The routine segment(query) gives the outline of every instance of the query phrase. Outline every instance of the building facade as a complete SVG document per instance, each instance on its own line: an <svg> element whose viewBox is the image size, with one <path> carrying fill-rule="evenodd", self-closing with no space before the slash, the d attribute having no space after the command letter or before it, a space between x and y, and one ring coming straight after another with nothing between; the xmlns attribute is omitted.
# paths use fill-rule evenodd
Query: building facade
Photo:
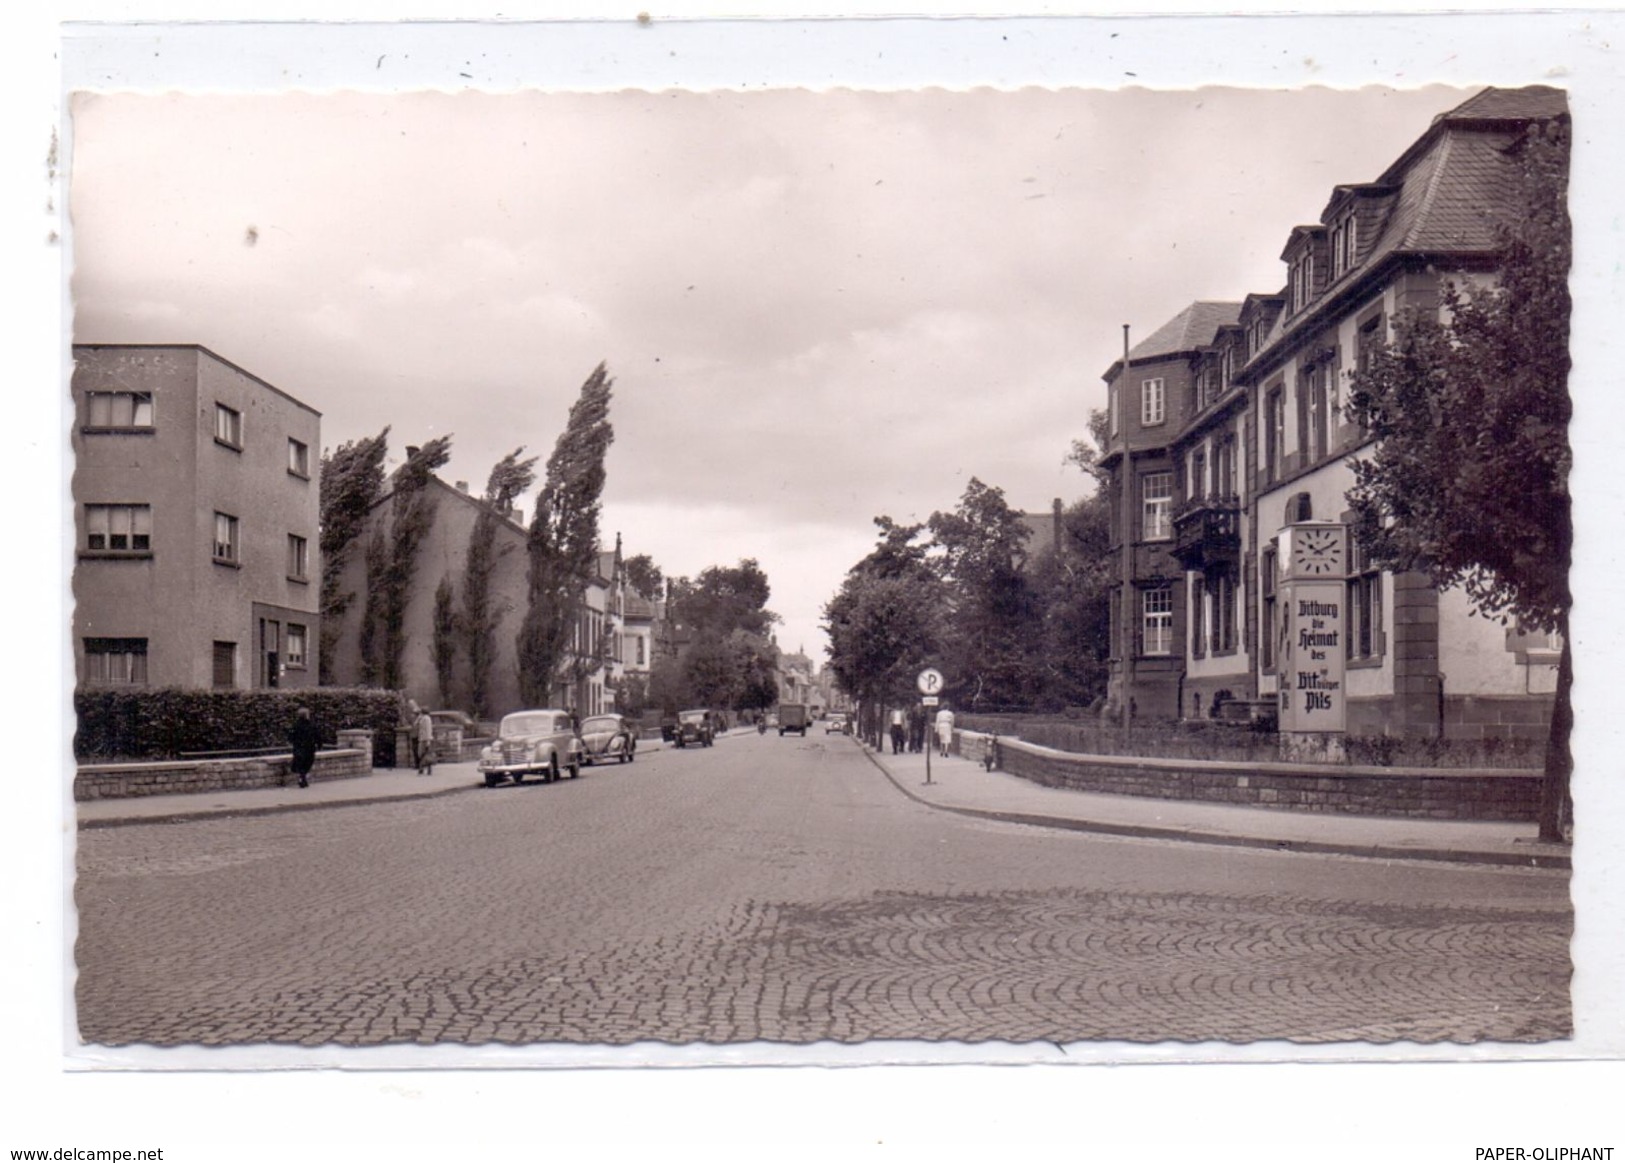
<svg viewBox="0 0 1625 1163"><path fill-rule="evenodd" d="M471 495L460 481L455 487L431 475L424 487L433 514L418 544L410 587L401 620L400 690L424 707L473 710L471 665L465 637L459 629L451 634L450 671L445 683L436 664L435 595L443 580L450 588L453 611L464 609L470 541L481 512L492 512L486 501ZM618 550L599 553L572 630L562 676L548 697L549 706L586 716L615 708L611 682L622 674L624 583ZM493 719L523 707L516 639L528 607L527 531L517 511L495 513L493 554L488 584L491 658L487 672L487 713ZM377 666L364 657L362 624L366 614L368 579L367 547L380 535L387 543L393 518L392 488L373 506L340 575L339 592L355 595L339 618L331 643L333 681L339 685L368 685L378 682Z"/></svg>
<svg viewBox="0 0 1625 1163"><path fill-rule="evenodd" d="M79 683L204 688L299 688L315 685L318 668L320 563L318 559L320 414L315 409L198 345L75 345L71 387L76 413L72 434L75 544L73 637Z"/></svg>
<svg viewBox="0 0 1625 1163"><path fill-rule="evenodd" d="M1517 147L1531 123L1568 116L1564 94L1553 88L1486 90L1440 118L1375 181L1335 187L1317 222L1292 228L1282 253L1287 285L1231 304L1195 303L1108 369L1109 435L1104 457L1114 500L1115 546L1124 579L1115 598L1111 703L1120 708L1127 699L1142 717L1207 717L1228 702L1275 706L1286 686L1280 675L1287 618L1278 597L1282 530L1307 522L1345 523L1355 460L1370 439L1346 413L1351 379L1367 353L1389 340L1403 311L1440 312L1443 284L1469 285L1494 278L1501 231L1516 213ZM1349 733L1448 737L1543 736L1550 713L1560 643L1473 615L1463 592L1436 590L1424 575L1380 571L1355 542L1342 569L1342 663Z"/></svg>

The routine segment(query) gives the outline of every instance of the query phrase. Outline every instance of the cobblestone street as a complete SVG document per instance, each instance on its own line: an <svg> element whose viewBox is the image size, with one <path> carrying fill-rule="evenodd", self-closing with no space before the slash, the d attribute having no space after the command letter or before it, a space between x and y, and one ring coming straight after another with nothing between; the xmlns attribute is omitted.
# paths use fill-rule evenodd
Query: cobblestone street
<svg viewBox="0 0 1625 1163"><path fill-rule="evenodd" d="M724 738L713 749L657 752L559 784L480 790L417 802L80 832L77 1017L82 1039L99 1044L570 1043L923 1040L1542 1041L1570 1033L1567 874L1558 872L1427 865L1089 836L957 817L905 800L847 738Z"/></svg>

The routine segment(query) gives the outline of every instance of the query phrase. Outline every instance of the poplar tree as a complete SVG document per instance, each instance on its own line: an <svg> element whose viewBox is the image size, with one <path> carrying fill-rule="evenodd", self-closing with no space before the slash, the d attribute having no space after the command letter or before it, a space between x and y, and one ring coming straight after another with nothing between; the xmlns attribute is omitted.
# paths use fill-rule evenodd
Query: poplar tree
<svg viewBox="0 0 1625 1163"><path fill-rule="evenodd" d="M523 445L499 461L490 472L481 508L471 532L465 564L462 611L457 619L469 662L470 710L477 719L491 718L490 678L495 652L494 637L504 611L492 607L491 580L497 563L513 546L496 546L496 529L516 500L535 483L537 457L521 459Z"/></svg>
<svg viewBox="0 0 1625 1163"><path fill-rule="evenodd" d="M386 426L378 435L344 443L321 457L319 485L319 549L321 557L320 609L322 617L318 666L319 684L330 685L333 680L333 651L342 619L357 594L341 589L341 576L366 521L367 514L381 495L384 477L383 463L387 452L387 439L390 429Z"/></svg>
<svg viewBox="0 0 1625 1163"><path fill-rule="evenodd" d="M546 475L527 538L528 570L528 607L516 641L521 696L529 706L546 706L554 685L569 662L570 635L583 606L585 590L596 568L600 500L606 477L605 460L614 432L607 418L613 382L602 362L584 383L546 466Z"/></svg>

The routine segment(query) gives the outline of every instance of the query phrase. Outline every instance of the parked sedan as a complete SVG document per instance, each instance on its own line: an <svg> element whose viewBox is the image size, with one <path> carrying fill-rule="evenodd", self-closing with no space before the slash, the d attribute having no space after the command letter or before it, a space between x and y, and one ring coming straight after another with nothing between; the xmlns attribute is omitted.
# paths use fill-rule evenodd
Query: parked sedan
<svg viewBox="0 0 1625 1163"><path fill-rule="evenodd" d="M548 709L515 712L503 717L496 741L483 749L478 766L487 786L494 786L504 778L519 784L526 775L541 775L545 783L557 781L565 769L573 779L579 775L583 759L582 740L575 730L570 711Z"/></svg>
<svg viewBox="0 0 1625 1163"><path fill-rule="evenodd" d="M583 721L580 730L586 761L590 763L616 762L625 763L634 761L637 741L637 729L630 719L618 714L607 714L590 717Z"/></svg>
<svg viewBox="0 0 1625 1163"><path fill-rule="evenodd" d="M680 712L674 729L673 740L675 746L681 748L691 744L707 747L712 746L716 733L715 721L710 710L695 709Z"/></svg>

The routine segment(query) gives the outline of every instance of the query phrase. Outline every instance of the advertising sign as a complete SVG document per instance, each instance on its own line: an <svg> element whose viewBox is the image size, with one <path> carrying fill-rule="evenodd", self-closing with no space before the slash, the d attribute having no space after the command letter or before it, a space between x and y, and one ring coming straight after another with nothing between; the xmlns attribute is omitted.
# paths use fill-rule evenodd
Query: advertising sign
<svg viewBox="0 0 1625 1163"><path fill-rule="evenodd" d="M1342 732L1346 730L1346 528L1340 524L1295 525L1283 531L1280 557L1285 575L1280 584L1282 639L1280 646L1279 728L1285 732Z"/></svg>

